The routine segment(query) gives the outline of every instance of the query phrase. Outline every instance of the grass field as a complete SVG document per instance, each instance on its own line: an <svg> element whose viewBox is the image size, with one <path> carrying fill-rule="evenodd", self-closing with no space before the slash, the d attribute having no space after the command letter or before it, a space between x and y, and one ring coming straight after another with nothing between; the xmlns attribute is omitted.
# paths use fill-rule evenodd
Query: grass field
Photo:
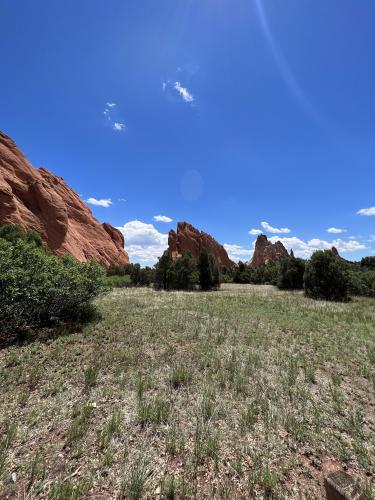
<svg viewBox="0 0 375 500"><path fill-rule="evenodd" d="M104 319L81 330L0 350L0 498L98 499L175 498L323 498L322 477L327 472L342 467L361 480L367 498L374 498L371 488L375 467L375 300L355 299L348 303L315 302L298 293L280 292L270 286L224 285L221 291L208 293L166 293L145 289L118 289L101 298L97 303Z"/></svg>

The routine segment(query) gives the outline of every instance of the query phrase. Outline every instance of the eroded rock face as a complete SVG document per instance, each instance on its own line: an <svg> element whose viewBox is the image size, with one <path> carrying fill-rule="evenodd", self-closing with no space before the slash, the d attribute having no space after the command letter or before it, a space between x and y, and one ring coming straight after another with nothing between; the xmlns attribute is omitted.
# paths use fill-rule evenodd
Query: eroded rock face
<svg viewBox="0 0 375 500"><path fill-rule="evenodd" d="M284 246L280 241L273 243L268 240L267 236L262 234L263 235L259 235L256 241L253 257L250 263L250 267L255 268L260 267L267 264L271 262L276 262L283 258L289 256L288 252Z"/></svg>
<svg viewBox="0 0 375 500"><path fill-rule="evenodd" d="M12 139L0 131L0 225L9 224L17 224L26 230L32 229L38 232L47 246L57 255L69 254L81 261L86 261L90 260L102 263L106 266L115 265L125 265L129 263L129 258L124 249L124 240L122 234L108 223L100 224L93 216L90 209L72 189L68 187L62 178L54 175L45 168L34 169L26 158L19 150Z"/></svg>
<svg viewBox="0 0 375 500"><path fill-rule="evenodd" d="M186 222L179 222L177 226L177 233L173 230L169 232L168 245L169 243L169 253L172 260L176 260L185 251L190 251L194 257L198 257L204 248L215 258L217 264L222 268L231 269L235 266L235 263L229 259L228 255L224 247L217 242L212 236L202 231L199 231L190 224Z"/></svg>
<svg viewBox="0 0 375 500"><path fill-rule="evenodd" d="M340 257L339 253L336 247L334 245L331 250L332 252L335 256Z"/></svg>

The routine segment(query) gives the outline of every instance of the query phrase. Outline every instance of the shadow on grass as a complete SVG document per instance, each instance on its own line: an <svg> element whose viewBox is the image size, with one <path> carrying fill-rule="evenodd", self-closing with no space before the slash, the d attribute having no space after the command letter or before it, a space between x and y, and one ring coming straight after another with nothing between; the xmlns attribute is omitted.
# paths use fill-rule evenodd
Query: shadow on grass
<svg viewBox="0 0 375 500"><path fill-rule="evenodd" d="M66 323L46 327L34 328L26 328L23 330L13 334L2 334L0 331L0 350L5 349L13 345L23 346L38 341L36 342L44 343L49 342L61 337L65 337L73 334L82 332L85 325L99 322L102 318L99 312L96 312L95 316L86 321Z"/></svg>

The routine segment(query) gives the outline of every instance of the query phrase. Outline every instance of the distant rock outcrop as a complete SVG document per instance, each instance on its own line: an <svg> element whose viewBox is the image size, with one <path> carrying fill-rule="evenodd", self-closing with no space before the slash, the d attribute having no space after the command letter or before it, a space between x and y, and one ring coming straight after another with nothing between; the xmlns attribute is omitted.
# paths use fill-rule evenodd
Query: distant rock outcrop
<svg viewBox="0 0 375 500"><path fill-rule="evenodd" d="M334 245L331 250L332 252L335 256L340 257L339 253L336 247Z"/></svg>
<svg viewBox="0 0 375 500"><path fill-rule="evenodd" d="M31 229L39 233L46 245L57 255L69 254L81 261L86 261L90 260L102 263L106 266L115 265L125 265L129 263L129 258L124 249L124 238L120 232L107 223L101 224L94 218L89 208L73 190L69 188L62 178L54 175L45 168L35 169L19 150L13 140L0 131L0 225L9 224L17 224L26 230Z"/></svg>
<svg viewBox="0 0 375 500"><path fill-rule="evenodd" d="M177 233L173 229L169 233L168 243L169 245L169 254L172 260L176 260L185 251L190 251L194 257L198 257L204 248L215 258L215 260L219 267L228 269L232 269L235 265L235 263L229 259L228 255L224 247L217 242L212 236L195 228L190 224L186 222L179 222L177 226Z"/></svg>
<svg viewBox="0 0 375 500"><path fill-rule="evenodd" d="M288 252L284 246L280 241L273 243L268 240L267 236L262 234L263 235L259 235L256 241L253 257L250 263L251 268L255 268L260 267L267 264L271 262L276 262L283 258L289 256Z"/></svg>

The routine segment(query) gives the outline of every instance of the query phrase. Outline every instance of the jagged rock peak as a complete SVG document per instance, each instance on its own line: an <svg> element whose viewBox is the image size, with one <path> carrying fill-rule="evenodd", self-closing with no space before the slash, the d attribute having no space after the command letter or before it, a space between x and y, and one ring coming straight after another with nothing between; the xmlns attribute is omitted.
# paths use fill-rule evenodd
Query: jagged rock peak
<svg viewBox="0 0 375 500"><path fill-rule="evenodd" d="M280 241L273 243L269 241L266 235L262 234L257 237L253 257L249 265L254 268L260 267L267 264L271 262L276 262L283 258L289 256L288 252L284 246Z"/></svg>
<svg viewBox="0 0 375 500"><path fill-rule="evenodd" d="M224 247L215 240L212 236L207 233L200 231L187 222L179 222L177 226L177 232L173 230L170 231L168 240L169 250L169 254L172 260L176 260L184 251L190 251L194 257L198 257L204 248L214 257L217 264L222 268L231 269L235 266L235 262L231 261Z"/></svg>

